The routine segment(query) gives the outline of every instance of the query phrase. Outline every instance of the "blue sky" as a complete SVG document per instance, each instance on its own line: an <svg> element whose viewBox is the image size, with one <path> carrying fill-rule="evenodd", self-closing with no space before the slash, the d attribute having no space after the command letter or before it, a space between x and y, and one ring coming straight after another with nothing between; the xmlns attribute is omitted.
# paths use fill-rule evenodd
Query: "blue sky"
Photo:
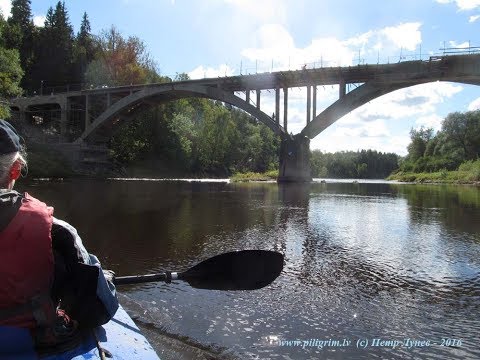
<svg viewBox="0 0 480 360"><path fill-rule="evenodd" d="M88 13L93 33L97 34L113 25L125 36L135 35L144 41L161 74L171 76L184 72L194 78L223 76L286 69L298 70L305 64L309 67L385 63L424 58L441 53L442 47L480 47L480 0L371 0L367 1L327 0L100 0L67 1L66 5L72 25L77 32L84 10ZM311 141L311 148L329 152L345 150L373 149L405 155L409 139L409 130L423 125L439 129L442 119L450 112L480 109L480 87L438 82L408 88L391 93L372 101L342 118ZM305 108L306 104L305 89L291 89L289 101L289 131L299 133L306 123ZM319 87L317 112L331 104L338 97L338 87ZM56 5L56 0L32 0L32 10L36 23L41 25L48 8ZM273 93L262 93L262 110L269 114L274 111ZM9 0L0 0L0 6L6 15L9 11Z"/></svg>

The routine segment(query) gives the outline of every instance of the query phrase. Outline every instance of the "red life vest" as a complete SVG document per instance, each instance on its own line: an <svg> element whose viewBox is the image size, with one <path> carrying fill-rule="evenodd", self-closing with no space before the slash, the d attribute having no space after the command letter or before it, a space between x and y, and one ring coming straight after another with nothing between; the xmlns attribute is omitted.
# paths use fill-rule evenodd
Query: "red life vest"
<svg viewBox="0 0 480 360"><path fill-rule="evenodd" d="M27 328L46 327L51 326L55 318L55 308L50 297L50 290L53 282L54 272L54 260L52 246L51 232L53 220L53 208L25 193L18 211L10 222L0 233L0 325L7 325Z"/></svg>

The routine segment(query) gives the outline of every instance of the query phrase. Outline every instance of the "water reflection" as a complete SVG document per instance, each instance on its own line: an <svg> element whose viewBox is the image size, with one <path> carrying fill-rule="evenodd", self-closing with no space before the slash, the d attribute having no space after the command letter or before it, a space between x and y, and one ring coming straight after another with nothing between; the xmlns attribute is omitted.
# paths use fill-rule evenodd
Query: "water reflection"
<svg viewBox="0 0 480 360"><path fill-rule="evenodd" d="M246 292L222 292L193 289L184 284L146 284L124 288L128 308L138 314L137 321L148 325L151 333L187 338L189 344L200 344L225 358L300 359L319 358L413 358L425 356L436 358L479 358L480 353L476 339L479 325L480 291L480 204L478 188L389 184L385 183L323 183L278 185L273 183L243 184L154 181L68 181L61 183L35 183L24 186L29 192L56 206L56 215L71 222L78 228L88 247L119 274L133 274L157 271L162 268L181 270L218 253L249 248L277 250L286 255L285 272L270 286L261 290ZM360 339L413 339L439 341L444 337L462 339L462 345L454 348L437 345L426 348L406 348L370 347L358 350L354 345L340 348L308 346L304 348L282 345L281 340L344 339L354 342ZM152 341L161 349L164 343L153 335Z"/></svg>
<svg viewBox="0 0 480 360"><path fill-rule="evenodd" d="M479 187L471 186L437 185L418 185L412 186L392 185L392 189L407 200L411 208L410 214L416 222L427 223L439 220L437 214L441 217L442 225L455 231L462 230L460 231L475 234L480 232L479 212L480 206L480 192Z"/></svg>

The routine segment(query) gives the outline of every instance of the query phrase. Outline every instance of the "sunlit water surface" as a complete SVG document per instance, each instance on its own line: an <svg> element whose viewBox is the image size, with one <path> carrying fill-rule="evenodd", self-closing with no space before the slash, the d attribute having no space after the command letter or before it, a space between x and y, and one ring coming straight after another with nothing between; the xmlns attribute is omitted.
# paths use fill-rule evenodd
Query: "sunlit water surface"
<svg viewBox="0 0 480 360"><path fill-rule="evenodd" d="M204 259L227 251L245 249L268 249L282 252L286 259L283 273L272 285L257 291L224 292L194 289L183 283L162 284L154 283L122 287L120 297L124 306L143 328L148 329L148 338L161 354L164 336L177 339L186 345L206 349L218 358L269 359L352 358L358 359L394 358L480 358L479 331L480 325L480 191L475 187L405 185L380 182L320 181L307 185L278 185L274 183L235 184L224 182L129 180L112 179L107 181L34 181L19 187L55 206L55 215L70 222L77 228L89 250L97 254L106 268L111 268L119 275L142 274L168 270L184 270Z"/></svg>

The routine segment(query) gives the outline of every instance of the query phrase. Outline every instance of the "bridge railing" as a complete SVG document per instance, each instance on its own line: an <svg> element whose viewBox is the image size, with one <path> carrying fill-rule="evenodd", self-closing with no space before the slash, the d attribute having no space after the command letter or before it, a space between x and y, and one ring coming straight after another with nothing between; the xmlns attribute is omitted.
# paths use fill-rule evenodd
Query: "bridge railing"
<svg viewBox="0 0 480 360"><path fill-rule="evenodd" d="M271 63L264 62L260 63L250 63L246 64L242 62L239 68L239 75L251 75L259 73L299 70L306 69L310 70L334 67L344 67L362 65L391 64L409 61L429 61L433 58L456 55L465 55L480 54L480 47L469 47L462 48L443 48L438 52L430 52L422 53L421 51L412 53L401 52L397 55L384 57L381 57L379 53L375 54L371 53L363 54L360 51L357 56L348 61L334 60L328 57L320 57L313 61L305 62L275 61L272 59Z"/></svg>
<svg viewBox="0 0 480 360"><path fill-rule="evenodd" d="M79 83L75 84L53 85L47 85L47 81L42 81L38 89L29 92L25 92L24 96L36 96L51 95L61 93L76 91L80 91L84 89L85 84Z"/></svg>
<svg viewBox="0 0 480 360"><path fill-rule="evenodd" d="M272 59L271 63L264 62L246 63L240 62L238 69L234 66L230 67L228 72L222 73L217 76L213 76L205 71L203 79L214 77L227 77L239 75L251 75L259 73L268 73L281 71L308 70L347 66L400 63L400 62L420 60L423 61L429 61L440 57L456 55L465 55L480 54L480 47L443 47L439 52L435 52L422 53L421 48L418 53L404 53L402 50L399 55L380 58L380 54L378 53L375 60L375 54L369 53L362 54L359 50L358 56L348 61L332 60L321 56L314 61L298 63L298 60L294 63L283 61L275 61ZM24 96L49 95L83 90L108 88L108 85L94 85L83 83L50 86L47 81L42 81L38 89L29 93L25 93ZM172 76L163 75L163 78L172 81L176 81L178 73ZM139 85L145 84L126 84L126 86ZM200 79L199 77L191 80Z"/></svg>

